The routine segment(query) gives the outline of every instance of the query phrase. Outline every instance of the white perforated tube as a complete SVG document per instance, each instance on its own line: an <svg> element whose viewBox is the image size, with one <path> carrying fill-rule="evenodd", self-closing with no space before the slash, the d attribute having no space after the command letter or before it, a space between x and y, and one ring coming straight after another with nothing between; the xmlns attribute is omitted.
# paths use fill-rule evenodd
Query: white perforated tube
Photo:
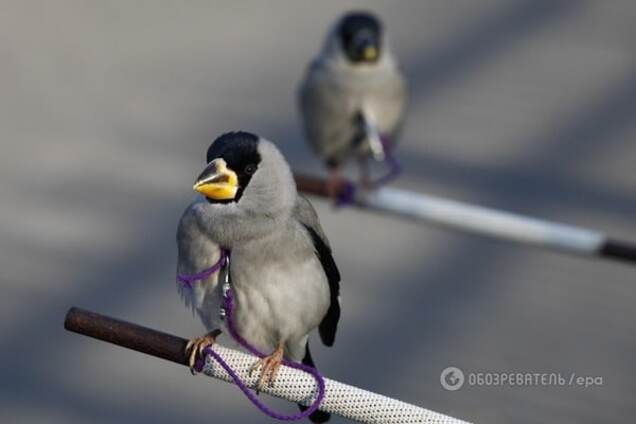
<svg viewBox="0 0 636 424"><path fill-rule="evenodd" d="M364 423L391 424L426 423L434 424L466 423L464 421L394 399L325 378L325 396L320 406L321 410L353 420ZM284 366L281 366L274 385L263 389L264 393L293 402L309 404L316 394L317 386L313 377L305 372ZM249 368L257 359L256 357L236 350L215 345L214 349L249 387L254 387L258 376L258 371L251 378L249 374ZM214 359L208 356L203 371L206 375L226 381L231 382L231 378L225 371Z"/></svg>
<svg viewBox="0 0 636 424"><path fill-rule="evenodd" d="M338 196L346 205L352 200L357 207L420 221L421 222L489 236L575 254L636 263L636 243L614 239L600 232L588 229L544 220L428 195L389 187L385 185L375 190L365 190L346 185ZM295 174L295 180L299 191L324 197L330 197L328 184L324 179L303 175Z"/></svg>
<svg viewBox="0 0 636 424"><path fill-rule="evenodd" d="M606 240L605 236L599 232L510 213L413 192L387 187L383 187L375 191L359 193L356 197L356 204L363 207L406 217L491 236L581 254L596 254Z"/></svg>

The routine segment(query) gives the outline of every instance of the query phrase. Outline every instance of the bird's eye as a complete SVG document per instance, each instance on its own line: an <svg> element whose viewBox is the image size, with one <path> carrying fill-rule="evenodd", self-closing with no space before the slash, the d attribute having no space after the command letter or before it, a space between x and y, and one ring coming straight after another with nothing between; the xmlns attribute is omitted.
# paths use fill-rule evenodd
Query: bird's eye
<svg viewBox="0 0 636 424"><path fill-rule="evenodd" d="M258 167L254 164L249 164L245 167L244 171L247 175L251 175L255 173L257 168Z"/></svg>

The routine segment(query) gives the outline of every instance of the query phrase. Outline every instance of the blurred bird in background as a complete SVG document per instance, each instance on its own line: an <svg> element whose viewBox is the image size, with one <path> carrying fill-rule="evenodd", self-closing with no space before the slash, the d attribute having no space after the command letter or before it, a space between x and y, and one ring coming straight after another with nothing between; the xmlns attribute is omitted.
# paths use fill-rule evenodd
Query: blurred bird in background
<svg viewBox="0 0 636 424"><path fill-rule="evenodd" d="M299 92L299 104L307 139L316 153L324 160L329 171L328 188L331 195L335 196L342 184L341 167L347 159L354 157L358 160L360 168L360 184L367 188L370 184L368 157L372 156L377 160L383 160L385 149L394 144L402 123L407 99L407 89L405 81L394 60L386 33L380 20L369 12L351 12L339 19L328 35L321 52L310 64ZM385 148L382 137L390 143Z"/></svg>
<svg viewBox="0 0 636 424"><path fill-rule="evenodd" d="M201 194L184 212L178 227L178 275L192 275L207 269L219 260L222 248L232 251L229 271L232 293L235 300L234 319L237 332L257 350L273 353L254 364L262 370L257 387L272 383L283 358L314 367L308 344L309 332L318 327L321 339L328 346L333 345L340 314L339 297L339 272L331 253L331 249L319 222L317 214L308 200L298 194L289 166L280 152L271 142L247 132L233 132L222 135L213 142L207 152L207 166L197 179L194 189ZM190 287L178 286L187 305L197 312L209 333L188 343L191 370L205 347L212 345L221 333L221 324L218 315L222 300L222 293L217 272ZM310 415L312 422L326 422L330 414L317 411Z"/></svg>

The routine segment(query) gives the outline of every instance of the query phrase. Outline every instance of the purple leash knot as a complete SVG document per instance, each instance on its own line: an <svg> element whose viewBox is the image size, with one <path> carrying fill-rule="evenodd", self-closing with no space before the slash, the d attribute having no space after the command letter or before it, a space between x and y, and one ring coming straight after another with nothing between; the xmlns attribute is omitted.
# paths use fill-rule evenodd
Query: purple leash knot
<svg viewBox="0 0 636 424"><path fill-rule="evenodd" d="M350 205L354 203L355 199L356 190L356 186L350 181L346 180L343 184L336 197L335 202L336 207L342 207Z"/></svg>
<svg viewBox="0 0 636 424"><path fill-rule="evenodd" d="M227 373L238 387L253 404L266 415L282 421L294 421L306 418L318 409L325 395L325 384L324 379L317 369L303 364L283 359L282 364L292 368L300 370L312 375L316 381L318 388L318 393L315 399L307 409L299 413L291 415L284 415L272 410L258 399L254 392L249 388L229 365L212 347L208 346L203 351L206 356L211 356ZM225 280L223 286L223 305L221 313L221 317L225 319L230 334L237 343L254 355L263 358L267 355L250 345L236 330L233 319L233 300L228 267L225 273ZM192 283L206 278L223 268L228 266L230 261L230 252L222 248L219 260L211 267L199 273L192 275L178 275L177 280L185 287L192 288ZM195 365L195 369L201 373L205 361L198 360Z"/></svg>

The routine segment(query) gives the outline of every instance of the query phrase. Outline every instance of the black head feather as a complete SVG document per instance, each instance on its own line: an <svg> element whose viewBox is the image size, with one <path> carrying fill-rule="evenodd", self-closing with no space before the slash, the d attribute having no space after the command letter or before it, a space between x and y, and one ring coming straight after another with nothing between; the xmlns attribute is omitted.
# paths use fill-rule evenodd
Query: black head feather
<svg viewBox="0 0 636 424"><path fill-rule="evenodd" d="M350 12L343 17L341 21L338 33L342 48L349 60L353 63L376 62L381 53L382 45L381 46L383 29L381 21L373 14L368 12ZM370 46L375 47L378 52L378 56L372 59L366 59L363 54L365 48Z"/></svg>
<svg viewBox="0 0 636 424"><path fill-rule="evenodd" d="M239 181L239 187L236 196L232 201L238 201L257 169L261 161L261 157L258 150L259 137L251 133L242 131L224 133L214 140L207 151L206 158L208 163L215 159L220 158L224 159L228 167L236 173Z"/></svg>

